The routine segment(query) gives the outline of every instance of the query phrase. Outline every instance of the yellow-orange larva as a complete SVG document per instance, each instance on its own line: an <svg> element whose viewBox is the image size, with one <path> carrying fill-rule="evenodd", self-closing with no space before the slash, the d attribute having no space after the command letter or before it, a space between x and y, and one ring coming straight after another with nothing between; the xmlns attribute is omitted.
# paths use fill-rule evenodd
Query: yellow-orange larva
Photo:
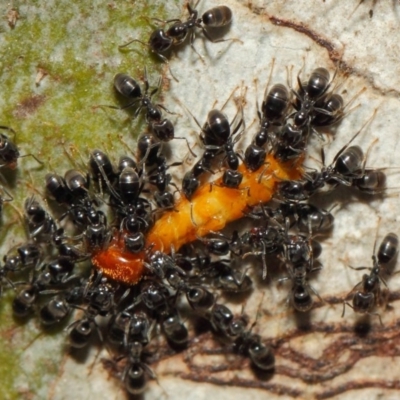
<svg viewBox="0 0 400 400"><path fill-rule="evenodd" d="M243 217L247 209L258 204L267 202L271 199L275 192L276 183L283 180L295 180L302 177L302 157L295 161L282 163L269 154L265 161L265 166L257 171L249 171L243 164L238 169L243 175L243 179L239 188L229 188L221 186L221 179L217 180L213 186L208 183L201 186L190 201L183 197L177 202L174 210L166 212L154 225L148 234L146 240L146 248L151 246L152 251L158 250L169 253L171 248L178 249L183 245L204 236L213 231L218 231L224 228L228 223ZM143 276L146 270L144 264L145 252L133 253L125 250L122 235L117 234L107 248L95 253L92 258L93 265L102 272L104 276L126 284L136 284Z"/></svg>

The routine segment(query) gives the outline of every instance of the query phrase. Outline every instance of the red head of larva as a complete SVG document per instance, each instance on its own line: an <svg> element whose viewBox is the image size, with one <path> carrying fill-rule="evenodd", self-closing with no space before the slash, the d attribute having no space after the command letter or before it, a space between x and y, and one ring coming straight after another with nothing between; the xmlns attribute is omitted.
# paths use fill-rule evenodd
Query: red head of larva
<svg viewBox="0 0 400 400"><path fill-rule="evenodd" d="M101 271L104 276L113 280L131 285L139 282L145 273L144 258L146 253L142 252L134 254L124 250L124 245L119 238L115 237L106 249L96 252L92 257L92 262L95 267Z"/></svg>

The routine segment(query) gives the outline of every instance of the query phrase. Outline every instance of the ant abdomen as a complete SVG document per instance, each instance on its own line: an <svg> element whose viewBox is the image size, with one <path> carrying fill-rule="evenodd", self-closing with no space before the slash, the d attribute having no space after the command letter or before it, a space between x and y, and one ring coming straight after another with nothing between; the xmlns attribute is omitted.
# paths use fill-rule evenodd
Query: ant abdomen
<svg viewBox="0 0 400 400"><path fill-rule="evenodd" d="M309 80L305 86L305 90L310 98L313 99L319 98L323 93L325 93L329 86L330 79L330 75L327 69L321 67L318 68L314 69L310 76Z"/></svg>
<svg viewBox="0 0 400 400"><path fill-rule="evenodd" d="M173 43L173 39L169 36L164 31L163 29L157 29L152 32L148 42L149 48L154 50L157 53L161 53L165 52L172 47Z"/></svg>
<svg viewBox="0 0 400 400"><path fill-rule="evenodd" d="M230 8L226 6L222 5L222 6L215 7L211 9L206 11L202 16L202 20L204 24L208 27L214 28L221 27L228 25L232 20L232 12Z"/></svg>
<svg viewBox="0 0 400 400"><path fill-rule="evenodd" d="M377 254L378 262L383 264L387 264L391 262L395 257L397 255L399 242L398 240L398 236L394 233L390 232L392 233L388 233L382 241Z"/></svg>
<svg viewBox="0 0 400 400"><path fill-rule="evenodd" d="M117 73L114 78L114 86L117 91L122 95L128 98L137 98L141 96L141 91L140 87L136 81L128 75L123 73Z"/></svg>
<svg viewBox="0 0 400 400"><path fill-rule="evenodd" d="M230 135L230 127L229 122L225 115L221 111L214 109L209 112L207 117L207 121L203 128L204 137L203 135L204 145L211 145L220 146L226 143Z"/></svg>
<svg viewBox="0 0 400 400"><path fill-rule="evenodd" d="M386 187L386 175L383 171L379 170L368 169L364 171L364 173L361 177L353 179L352 184L355 187L360 191L364 193L371 194L376 194L384 192Z"/></svg>
<svg viewBox="0 0 400 400"><path fill-rule="evenodd" d="M312 126L320 127L332 125L338 122L343 116L344 102L342 96L335 93L324 97L316 103L315 115L312 121Z"/></svg>
<svg viewBox="0 0 400 400"><path fill-rule="evenodd" d="M258 368L262 370L267 371L273 369L275 364L275 357L271 349L259 341L256 341L250 345L248 350L249 356L253 364Z"/></svg>
<svg viewBox="0 0 400 400"><path fill-rule="evenodd" d="M356 174L361 172L361 166L364 156L362 149L358 146L351 146L344 151L338 158L335 164L335 168L338 173L342 175L349 175Z"/></svg>
<svg viewBox="0 0 400 400"><path fill-rule="evenodd" d="M263 116L269 120L275 120L281 118L288 107L290 97L288 89L282 84L275 84L268 92L262 105L261 109Z"/></svg>
<svg viewBox="0 0 400 400"><path fill-rule="evenodd" d="M309 311L312 307L314 302L310 293L308 289L308 285L299 284L295 283L293 289L292 287L291 299L293 306L296 310L301 312L305 312Z"/></svg>

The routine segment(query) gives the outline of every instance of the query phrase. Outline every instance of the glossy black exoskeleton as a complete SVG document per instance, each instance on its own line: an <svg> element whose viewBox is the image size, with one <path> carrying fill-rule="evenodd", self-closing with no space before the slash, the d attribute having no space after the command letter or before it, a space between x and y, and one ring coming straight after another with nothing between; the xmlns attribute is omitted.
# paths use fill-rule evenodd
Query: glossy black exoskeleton
<svg viewBox="0 0 400 400"><path fill-rule="evenodd" d="M301 81L299 76L296 78L300 89L297 91L291 89L297 100L294 104L297 110L293 115L294 125L299 128L310 126L314 117L316 112L320 114L326 115L329 117L336 115L336 111L338 98L334 97L334 104L323 104L322 107L317 107L317 101L321 99L328 91L331 85L330 74L325 68L320 67L313 70L307 83L304 85ZM330 107L334 111L329 111Z"/></svg>
<svg viewBox="0 0 400 400"><path fill-rule="evenodd" d="M104 184L104 175L109 182L113 183L117 176L115 167L112 163L108 155L100 150L94 149L96 150L91 151L89 161L89 168L91 172L91 175L94 181L101 182Z"/></svg>
<svg viewBox="0 0 400 400"><path fill-rule="evenodd" d="M235 347L237 351L241 354L248 356L252 364L258 369L265 371L271 371L275 366L275 357L270 347L263 343L260 336L251 332L251 330L247 332L246 331L242 332L235 341Z"/></svg>
<svg viewBox="0 0 400 400"><path fill-rule="evenodd" d="M15 169L17 166L17 161L20 156L19 150L18 149L14 142L5 135L0 133L0 166L6 166L11 169ZM15 136L15 132L13 129L6 126L0 126L0 129L5 130L12 132Z"/></svg>
<svg viewBox="0 0 400 400"><path fill-rule="evenodd" d="M57 228L54 220L51 216L37 200L33 196L25 200L24 208L24 212L28 225L28 231L31 239L36 240L48 239L54 232Z"/></svg>
<svg viewBox="0 0 400 400"><path fill-rule="evenodd" d="M32 312L36 304L37 299L41 292L45 291L45 289L47 293L51 284L51 279L50 275L42 272L35 275L31 275L30 280L24 288L19 291L14 298L12 304L13 314L18 318L25 318L29 316Z"/></svg>
<svg viewBox="0 0 400 400"><path fill-rule="evenodd" d="M353 295L351 304L346 301L343 304L343 312L342 316L344 316L345 308L346 304L356 312L371 315L377 315L382 325L382 321L380 315L376 313L373 313L374 308L382 304L381 280L386 285L385 281L383 280L382 275L386 271L385 266L394 260L398 252L399 243L398 236L394 233L388 233L381 242L377 253L375 256L375 250L376 242L375 240L374 250L372 258L373 264L372 268L361 267L355 268L351 267L352 269L359 270L370 269L370 274L364 274L361 282L356 285L353 290Z"/></svg>
<svg viewBox="0 0 400 400"><path fill-rule="evenodd" d="M45 175L45 184L48 195L51 199L56 201L59 204L71 204L73 196L66 184L65 179L58 175L54 173L50 173Z"/></svg>
<svg viewBox="0 0 400 400"><path fill-rule="evenodd" d="M212 173L211 166L211 160L216 156L213 152L206 150L201 158L194 166L190 171L186 172L183 178L182 183L182 191L185 196L188 200L192 200L191 199L201 184L200 177L207 172Z"/></svg>
<svg viewBox="0 0 400 400"><path fill-rule="evenodd" d="M162 109L166 110L166 108L159 104L153 104L151 99L159 89L161 83L161 79L158 86L149 93L149 88L150 88L147 77L147 71L145 70L144 83L145 89L143 93L138 83L127 74L119 73L114 78L114 87L123 96L131 100L129 104L121 108L109 106L112 108L121 109L125 109L137 104L139 104L134 114L135 119L143 108L146 110L146 120L150 126L155 136L160 140L166 142L172 140L174 137L174 126L168 119L162 118Z"/></svg>
<svg viewBox="0 0 400 400"><path fill-rule="evenodd" d="M185 325L182 321L177 311L172 311L168 313L162 321L162 328L165 335L169 342L181 346L187 344L188 340L188 330Z"/></svg>
<svg viewBox="0 0 400 400"><path fill-rule="evenodd" d="M128 359L124 370L122 376L122 380L126 389L128 393L135 395L141 394L145 390L147 381L146 374L150 376L151 378L155 378L155 373L142 361L143 345L139 342L135 341L131 341L126 344L125 352L128 354Z"/></svg>
<svg viewBox="0 0 400 400"><path fill-rule="evenodd" d="M40 311L40 320L43 325L51 325L56 324L60 322L69 315L74 306L78 306L82 303L83 299L84 286L83 286L82 281L80 285L75 286L63 293L55 296L42 307Z"/></svg>
<svg viewBox="0 0 400 400"><path fill-rule="evenodd" d="M163 54L170 50L173 46L177 46L184 42L187 37L190 36L190 44L195 51L193 44L195 37L194 28L200 28L205 37L213 43L237 39L213 39L205 27L213 29L223 27L229 24L232 19L232 11L226 6L218 6L206 11L201 18L198 18L198 11L194 9L187 3L187 8L189 12L189 17L185 22L178 19L171 19L164 22L168 24L171 23L167 30L161 29L157 29L152 32L147 45L151 51L161 58L164 62L168 63L167 57ZM139 40L135 39L119 47L120 49L125 47L134 42L144 43Z"/></svg>
<svg viewBox="0 0 400 400"><path fill-rule="evenodd" d="M243 244L251 247L252 251L243 255L243 257L250 255L261 255L263 269L262 276L264 280L267 276L267 263L266 258L267 254L275 253L282 250L285 237L285 233L283 228L278 226L270 225L271 226L259 227L253 227L242 235L241 240Z"/></svg>

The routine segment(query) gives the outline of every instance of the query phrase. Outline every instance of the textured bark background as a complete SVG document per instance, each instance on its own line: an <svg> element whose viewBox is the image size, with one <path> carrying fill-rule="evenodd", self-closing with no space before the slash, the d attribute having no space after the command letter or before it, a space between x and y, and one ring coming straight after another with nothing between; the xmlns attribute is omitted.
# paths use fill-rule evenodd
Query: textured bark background
<svg viewBox="0 0 400 400"><path fill-rule="evenodd" d="M251 270L257 286L250 296L238 300L226 299L239 314L244 304L246 313L254 320L258 306L261 312L254 330L270 341L276 355L276 369L272 376L263 376L250 369L247 361L224 353L224 347L208 334L193 337L188 350L176 355L163 346L155 355L153 365L159 382L151 381L144 398L204 399L208 396L238 398L341 398L399 398L400 342L400 274L388 280L390 307L378 310L383 322L381 327L378 318L361 318L347 307L345 318L341 318L343 300L364 273L352 270L346 266L369 266L380 216L378 243L388 231L398 232L399 199L399 170L387 170L389 191L385 195L369 197L346 189L320 197L321 205L335 204L335 228L323 239L322 270L309 281L323 299L309 314L298 316L285 304L291 283L276 283L281 274L271 274L267 282L261 282L259 267ZM45 162L42 168L30 157L20 159L20 168L15 172L2 171L16 200L5 206L1 232L3 253L25 240L19 215L24 199L40 190L45 173L52 171L62 173L68 168L85 164L90 149L99 148L107 151L115 160L126 150L124 142L134 149L135 137L145 129L143 120L131 123L129 113L99 110L96 105L117 103L112 88L112 77L117 72L126 72L140 78L145 64L154 83L163 66L139 44L132 46L132 51L120 52L117 46L132 38L147 39L152 27L144 17L174 18L187 15L182 2L170 3L166 9L161 3L82 1L67 2L36 1L33 5L19 0L0 7L0 70L0 124L11 126L18 132L17 141L22 154L32 153ZM372 167L398 167L398 113L400 109L399 38L400 8L396 2L377 2L370 17L371 1L365 1L355 10L358 2L318 1L260 1L246 2L226 0L234 15L234 21L223 38L240 38L243 42L209 43L199 33L194 45L204 61L187 45L172 53L170 67L180 82L171 81L168 69L164 68L163 93L159 98L176 115L177 136L185 136L194 144L198 129L182 103L202 122L216 101L221 107L236 87L247 88L245 114L248 133L240 144L243 148L256 129L256 96L260 102L270 71L272 58L275 62L271 83L286 82L288 67L294 81L300 70L303 81L315 67L326 67L333 74L340 60L336 82L342 84L338 90L347 102L359 93L350 108L354 108L340 124L325 146L327 164L376 111L376 115L355 141L365 150L376 140L366 164ZM20 326L10 315L11 290L0 302L0 383L5 399L122 398L124 394L117 382L98 360L109 357L105 351L97 358L96 348L87 353L70 354L64 345L66 333L62 329L43 333L36 319ZM170 161L185 161L177 176L191 165L186 146L175 140ZM318 165L320 142L316 138L307 165ZM202 12L220 3L204 0L197 7ZM232 100L225 109L232 119L236 109ZM258 80L258 95L255 89L254 78Z"/></svg>

